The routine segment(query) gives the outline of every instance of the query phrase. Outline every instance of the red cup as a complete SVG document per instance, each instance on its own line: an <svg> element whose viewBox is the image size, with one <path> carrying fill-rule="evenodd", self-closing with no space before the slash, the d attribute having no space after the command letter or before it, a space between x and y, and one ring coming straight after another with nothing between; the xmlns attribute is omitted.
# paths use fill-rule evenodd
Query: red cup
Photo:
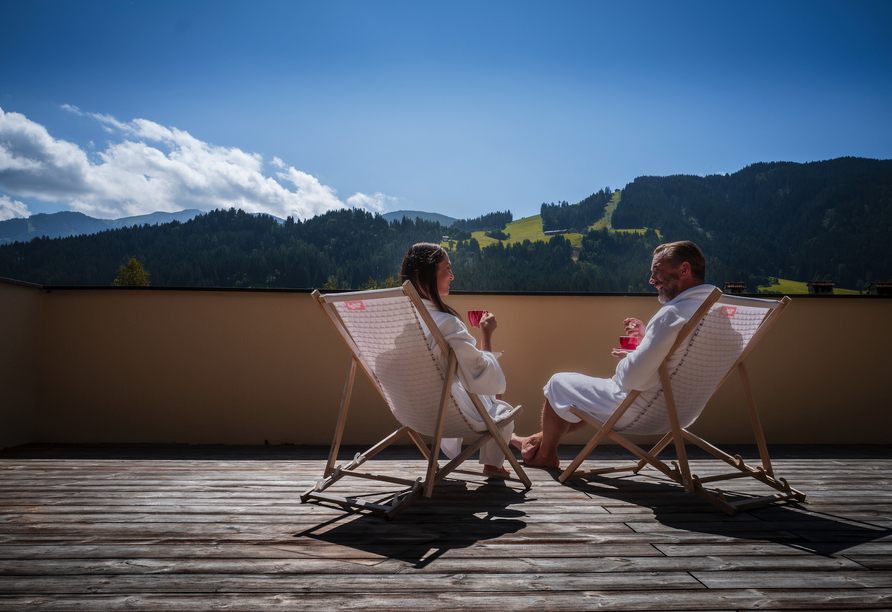
<svg viewBox="0 0 892 612"><path fill-rule="evenodd" d="M471 327L479 327L479 323L482 317L487 311L479 310L472 310L467 312L468 317Z"/></svg>
<svg viewBox="0 0 892 612"><path fill-rule="evenodd" d="M620 347L624 350L635 350L638 346L640 342L640 337L624 336L620 336Z"/></svg>

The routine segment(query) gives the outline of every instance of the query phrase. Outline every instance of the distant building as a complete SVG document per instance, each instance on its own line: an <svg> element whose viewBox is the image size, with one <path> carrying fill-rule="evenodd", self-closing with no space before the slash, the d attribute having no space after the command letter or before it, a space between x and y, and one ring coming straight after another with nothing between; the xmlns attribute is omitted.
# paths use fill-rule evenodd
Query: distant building
<svg viewBox="0 0 892 612"><path fill-rule="evenodd" d="M892 295L892 282L874 282L869 285L868 289L869 295Z"/></svg>
<svg viewBox="0 0 892 612"><path fill-rule="evenodd" d="M723 293L728 294L742 294L746 292L746 283L739 281L725 281L723 288Z"/></svg>
<svg viewBox="0 0 892 612"><path fill-rule="evenodd" d="M545 237L546 236L557 235L568 233L570 231L567 229L564 229L560 230L549 230L544 232Z"/></svg>
<svg viewBox="0 0 892 612"><path fill-rule="evenodd" d="M835 285L835 283L828 281L809 281L807 284L809 294L832 295Z"/></svg>

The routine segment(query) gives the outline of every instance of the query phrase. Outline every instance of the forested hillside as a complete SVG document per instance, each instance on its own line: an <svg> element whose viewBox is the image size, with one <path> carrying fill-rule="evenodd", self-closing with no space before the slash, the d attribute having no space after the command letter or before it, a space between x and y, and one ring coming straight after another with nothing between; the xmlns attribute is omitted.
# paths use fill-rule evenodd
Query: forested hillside
<svg viewBox="0 0 892 612"><path fill-rule="evenodd" d="M539 241L522 240L508 246L500 242L483 248L467 231L418 218L393 221L359 210L334 211L302 222L289 218L284 224L271 217L221 209L186 221L109 230L92 235L52 239L42 238L0 246L0 276L45 285L109 285L132 256L150 273L153 286L320 288L324 286L355 289L382 284L397 277L402 256L411 244L421 241L437 242L450 233L456 290L625 292L651 290L647 283L652 250L661 241L693 239L707 256L707 281L720 286L727 280L745 280L751 293L774 277L795 280L832 280L840 288L865 289L872 280L892 280L892 161L846 158L825 162L756 164L729 176L641 177L625 187L611 221L614 228L651 228L646 232L584 231L601 217L614 194L605 188L578 204L542 205L542 218L557 229L578 229L584 236L575 246L562 235ZM508 212L482 215L471 224L504 222L514 217Z"/></svg>
<svg viewBox="0 0 892 612"><path fill-rule="evenodd" d="M802 164L788 162L755 164L731 175L650 177L640 177L623 190L621 203L612 216L613 228L657 227L667 241L687 238L696 241L707 252L730 267L745 271L747 281L762 285L766 276L802 280L831 280L839 286L864 290L871 281L892 279L892 253L888 247L892 240L892 160L873 160L857 158L840 159Z"/></svg>
<svg viewBox="0 0 892 612"><path fill-rule="evenodd" d="M566 200L556 205L543 203L540 208L540 214L542 218L544 231L562 230L575 233L582 232L600 219L605 214L605 209L613 196L613 192L608 187L592 195L575 205L570 205Z"/></svg>
<svg viewBox="0 0 892 612"><path fill-rule="evenodd" d="M111 230L92 235L57 239L38 238L26 243L0 245L0 276L47 285L110 285L121 266L134 256L150 273L152 286L238 287L261 286L305 288L321 287L332 279L343 287L359 287L371 278L381 280L398 273L398 266L409 245L421 241L438 241L441 230L439 223L420 220L389 223L379 215L353 209L331 212L300 223L290 218L283 224L268 216L257 216L234 210L210 212L186 222Z"/></svg>
<svg viewBox="0 0 892 612"><path fill-rule="evenodd" d="M456 220L451 227L456 228L470 232L477 231L498 230L502 229L509 223L513 221L513 215L510 211L489 213L473 219Z"/></svg>

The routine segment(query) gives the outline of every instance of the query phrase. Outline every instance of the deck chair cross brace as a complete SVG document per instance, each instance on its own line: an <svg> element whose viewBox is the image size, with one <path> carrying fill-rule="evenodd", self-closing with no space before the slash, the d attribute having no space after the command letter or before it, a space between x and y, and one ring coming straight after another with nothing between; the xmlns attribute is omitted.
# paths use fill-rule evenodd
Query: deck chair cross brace
<svg viewBox="0 0 892 612"><path fill-rule="evenodd" d="M407 281L398 288L322 295L317 290L311 294L352 353L332 444L323 477L312 488L301 495L301 501L328 502L348 508L370 510L391 519L420 496L431 497L435 485L451 473L481 474L460 469L460 465L491 440L495 439L517 475L504 480L520 482L528 489L532 484L498 430L514 419L520 411L520 405L493 420L475 393L468 394L484 425L468 419L461 411L452 395L452 386L457 374L456 356L433 321L411 282ZM365 372L402 426L345 465L337 465L337 458L345 429L357 366ZM407 434L428 463L424 475L411 479L358 470L370 459ZM369 479L408 487L385 502L335 495L326 491L345 477ZM439 464L440 444L443 438L473 439L457 456L443 466ZM438 363L425 338L425 326L448 359L445 371ZM429 447L423 436L431 438Z"/></svg>

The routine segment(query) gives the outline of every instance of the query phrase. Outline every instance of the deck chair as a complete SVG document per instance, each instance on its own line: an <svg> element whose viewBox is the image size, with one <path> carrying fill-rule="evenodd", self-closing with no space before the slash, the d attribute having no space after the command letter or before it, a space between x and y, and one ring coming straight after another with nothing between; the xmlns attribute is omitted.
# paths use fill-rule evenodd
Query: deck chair
<svg viewBox="0 0 892 612"><path fill-rule="evenodd" d="M574 478L624 471L638 472L647 466L657 469L671 479L729 514L783 500L804 501L805 495L789 486L786 480L775 477L759 418L749 386L744 359L790 302L790 298L771 300L727 296L716 288L682 330L659 370L662 388L655 394L643 395L641 391L632 391L606 422L601 423L575 407L569 410L597 429L595 435L559 477L561 483ZM734 371L739 372L761 461L761 466L747 465L739 455L731 456L688 430L700 415L711 396ZM640 460L632 465L577 471L580 465L604 438L609 438L637 456ZM747 497L732 502L722 490L707 491L705 484L750 476L778 492L758 498ZM732 472L702 477L692 475L685 448L685 442L693 443L734 468ZM655 446L648 451L631 442L626 435L663 435ZM656 456L673 441L678 459L671 468ZM679 350L682 360L670 371L670 359ZM629 410L631 419L625 418L622 433L613 428Z"/></svg>
<svg viewBox="0 0 892 612"><path fill-rule="evenodd" d="M350 508L370 510L391 519L422 495L431 497L434 485L451 473L464 471L458 467L491 439L496 440L517 476L504 479L522 482L529 489L531 482L499 433L499 428L513 420L520 411L520 406L494 420L487 412L476 394L469 395L483 422L481 426L461 413L451 391L457 368L456 357L434 322L410 281L397 288L322 295L316 290L312 295L352 353L334 437L323 477L301 497L301 501L329 502ZM364 370L402 426L363 453L359 453L346 465L335 465L345 426L357 366ZM409 436L427 461L425 473L413 480L359 471L360 466L405 435ZM337 496L325 491L347 476L375 480L409 487L388 500L372 503L356 497ZM444 438L474 439L460 454L443 466L439 465L440 442ZM423 325L428 329L448 360L445 371L438 363L425 338ZM422 436L431 438L429 447Z"/></svg>

